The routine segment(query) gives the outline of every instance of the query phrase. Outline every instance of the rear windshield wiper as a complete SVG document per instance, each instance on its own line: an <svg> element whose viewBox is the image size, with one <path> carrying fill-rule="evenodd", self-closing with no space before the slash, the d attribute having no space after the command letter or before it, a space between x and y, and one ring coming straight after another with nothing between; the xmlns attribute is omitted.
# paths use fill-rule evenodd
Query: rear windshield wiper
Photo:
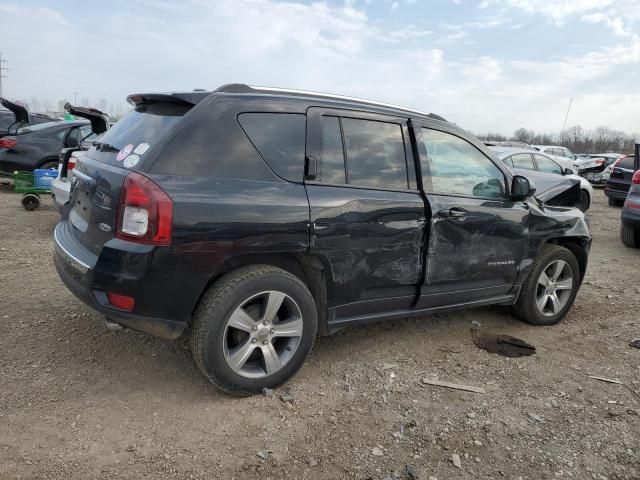
<svg viewBox="0 0 640 480"><path fill-rule="evenodd" d="M92 143L94 147L95 146L98 151L111 152L117 152L121 150L109 144L97 141L95 141Z"/></svg>

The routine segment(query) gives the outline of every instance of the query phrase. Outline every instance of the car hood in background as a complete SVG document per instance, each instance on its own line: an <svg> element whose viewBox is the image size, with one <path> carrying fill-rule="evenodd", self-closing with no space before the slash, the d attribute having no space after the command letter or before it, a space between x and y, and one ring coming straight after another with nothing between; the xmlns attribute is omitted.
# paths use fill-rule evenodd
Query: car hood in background
<svg viewBox="0 0 640 480"><path fill-rule="evenodd" d="M93 133L97 135L104 133L109 129L110 124L110 120L107 114L96 109L76 106L67 103L64 108L71 114L75 116L87 119L90 121Z"/></svg>
<svg viewBox="0 0 640 480"><path fill-rule="evenodd" d="M7 109L11 111L14 115L15 123L29 123L29 116L28 112L25 107L12 102L4 98L0 98L0 104Z"/></svg>
<svg viewBox="0 0 640 480"><path fill-rule="evenodd" d="M535 171L520 169L511 169L515 174L523 176L531 180L536 185L536 192L534 196L543 203L558 206L568 206L573 207L579 202L580 188L580 179L574 177Z"/></svg>

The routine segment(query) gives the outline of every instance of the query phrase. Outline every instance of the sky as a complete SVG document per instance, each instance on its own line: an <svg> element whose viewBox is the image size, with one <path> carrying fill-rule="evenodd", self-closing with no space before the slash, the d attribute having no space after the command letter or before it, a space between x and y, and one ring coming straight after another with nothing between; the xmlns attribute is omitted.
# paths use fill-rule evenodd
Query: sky
<svg viewBox="0 0 640 480"><path fill-rule="evenodd" d="M336 0L314 1L292 0L116 0L92 1L2 0L0 7L0 51L8 69L3 84L4 97L57 106L60 99L87 101L96 107L114 104L121 109L128 93L216 88L224 83L243 83L318 91L361 97L436 113L471 131L510 134L520 126L542 132L560 132L571 98L573 102L567 124L592 129L602 125L632 133L640 129L640 0Z"/></svg>

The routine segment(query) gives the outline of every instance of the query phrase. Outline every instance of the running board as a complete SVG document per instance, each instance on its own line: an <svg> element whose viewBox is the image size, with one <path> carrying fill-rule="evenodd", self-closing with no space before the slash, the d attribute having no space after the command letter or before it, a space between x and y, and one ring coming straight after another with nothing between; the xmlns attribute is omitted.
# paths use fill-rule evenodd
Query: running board
<svg viewBox="0 0 640 480"><path fill-rule="evenodd" d="M502 305L512 305L516 299L516 295L504 295L487 299L450 305L420 309L397 310L388 312L339 318L327 321L330 332L347 326L409 318L443 312L497 304ZM329 319L335 316L335 308L330 308L329 313Z"/></svg>

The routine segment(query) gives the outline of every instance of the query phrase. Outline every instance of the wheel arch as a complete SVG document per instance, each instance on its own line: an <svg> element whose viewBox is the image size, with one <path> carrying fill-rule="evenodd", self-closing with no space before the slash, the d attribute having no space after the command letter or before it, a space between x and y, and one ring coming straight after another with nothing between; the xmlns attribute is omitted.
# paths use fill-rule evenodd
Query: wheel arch
<svg viewBox="0 0 640 480"><path fill-rule="evenodd" d="M40 160L37 167L35 168L40 168L45 164L49 162L59 162L59 157L55 156L48 156L50 157L46 157Z"/></svg>
<svg viewBox="0 0 640 480"><path fill-rule="evenodd" d="M582 237L557 237L548 240L545 244L552 244L561 246L570 250L577 259L580 270L580 284L583 281L588 263L589 239Z"/></svg>
<svg viewBox="0 0 640 480"><path fill-rule="evenodd" d="M324 266L318 257L308 253L249 254L237 256L230 258L212 275L200 294L191 313L192 318L204 294L224 275L239 268L254 265L267 265L279 268L288 272L300 279L307 287L313 296L318 314L318 334L323 335L329 335L327 316L327 281Z"/></svg>

